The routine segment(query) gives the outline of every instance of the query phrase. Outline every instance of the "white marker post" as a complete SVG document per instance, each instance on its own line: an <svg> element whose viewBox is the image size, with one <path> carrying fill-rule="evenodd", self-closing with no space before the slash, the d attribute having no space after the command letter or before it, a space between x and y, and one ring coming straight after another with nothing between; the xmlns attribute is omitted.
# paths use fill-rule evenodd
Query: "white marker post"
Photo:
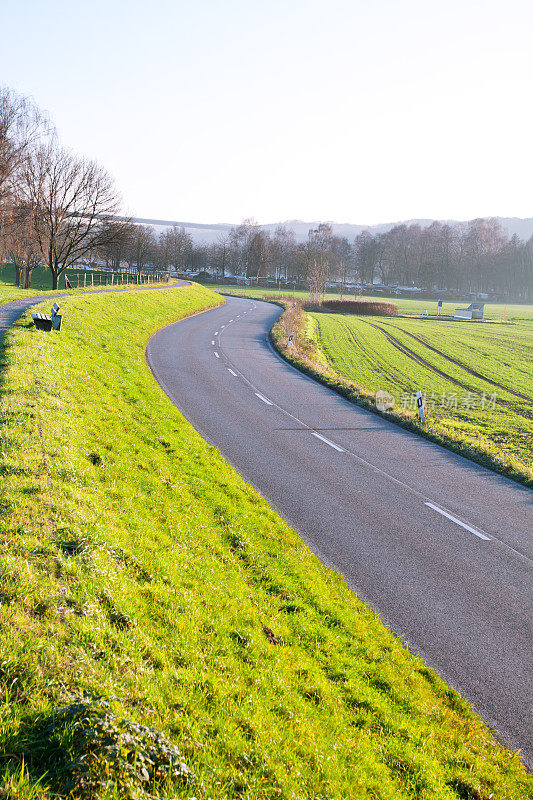
<svg viewBox="0 0 533 800"><path fill-rule="evenodd" d="M416 394L416 398L418 411L420 419L424 422L425 422L425 414L422 393L419 389Z"/></svg>
<svg viewBox="0 0 533 800"><path fill-rule="evenodd" d="M295 332L291 332L288 341L287 346L291 345L294 333Z"/></svg>
<svg viewBox="0 0 533 800"><path fill-rule="evenodd" d="M437 305L437 317L441 316L440 315L440 310L442 306L442 300L438 300Z"/></svg>

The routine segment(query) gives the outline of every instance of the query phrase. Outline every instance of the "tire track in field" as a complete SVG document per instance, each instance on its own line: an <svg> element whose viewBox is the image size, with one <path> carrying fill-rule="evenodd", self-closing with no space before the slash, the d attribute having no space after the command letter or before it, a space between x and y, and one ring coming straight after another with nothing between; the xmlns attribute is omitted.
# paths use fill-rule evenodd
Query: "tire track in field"
<svg viewBox="0 0 533 800"><path fill-rule="evenodd" d="M403 373L398 370L391 371L385 363L380 363L376 356L376 351L368 348L357 338L354 331L343 321L342 321L348 340L352 342L355 347L361 351L363 355L379 374L386 374L401 387L407 392L411 388L410 384L406 381ZM381 333L386 334L382 330Z"/></svg>
<svg viewBox="0 0 533 800"><path fill-rule="evenodd" d="M521 393L495 381L472 369L462 362L444 353L414 334L390 323L381 323L409 336L422 345L453 364L460 367L473 376L482 380L500 389L528 402L533 402L533 398Z"/></svg>
<svg viewBox="0 0 533 800"><path fill-rule="evenodd" d="M478 389L463 383L447 374L430 363L403 344L391 334L378 325L371 323L366 320L360 320L376 330L380 331L384 335L391 345L423 367L436 374L448 381L471 393L478 394ZM528 420L533 419L533 415L529 412L523 410L516 407L509 402L495 396L494 400L496 404Z"/></svg>

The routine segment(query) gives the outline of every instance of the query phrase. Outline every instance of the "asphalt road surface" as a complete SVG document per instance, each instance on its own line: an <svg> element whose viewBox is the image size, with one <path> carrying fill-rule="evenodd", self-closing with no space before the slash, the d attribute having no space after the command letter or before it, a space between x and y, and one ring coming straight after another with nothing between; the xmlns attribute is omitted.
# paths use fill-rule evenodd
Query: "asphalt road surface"
<svg viewBox="0 0 533 800"><path fill-rule="evenodd" d="M293 369L273 352L267 336L281 309L271 304L228 297L224 306L178 322L156 332L147 346L147 359L157 381L202 436L217 447L249 483L255 486L296 530L322 560L342 573L355 592L379 612L384 621L449 682L468 698L506 744L522 751L526 764L533 765L531 624L532 620L531 573L533 560L532 529L532 492L477 465L357 407Z"/></svg>

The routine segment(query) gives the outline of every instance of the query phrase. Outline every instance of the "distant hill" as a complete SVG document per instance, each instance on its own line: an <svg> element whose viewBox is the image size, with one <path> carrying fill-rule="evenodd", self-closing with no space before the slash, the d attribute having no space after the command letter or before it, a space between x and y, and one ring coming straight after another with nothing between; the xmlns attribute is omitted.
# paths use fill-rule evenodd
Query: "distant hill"
<svg viewBox="0 0 533 800"><path fill-rule="evenodd" d="M190 234L196 244L211 244L217 242L220 237L228 233L234 225L229 223L206 224L167 220L160 220L144 218L134 218L134 222L153 226L158 232L175 225L182 227ZM365 226L356 224L331 222L335 234L352 240L363 231L367 230L373 233L383 233L400 224L410 225L417 224L424 228L428 226L435 220L427 219L414 219L405 221ZM533 234L533 218L497 217L497 219L510 236L516 234L523 240L528 240ZM282 223L294 231L298 241L303 241L307 238L309 230L318 226L319 222L306 222L298 220L292 220ZM273 232L280 223L271 223L260 226L265 230ZM451 225L459 225L459 221L451 220L440 220Z"/></svg>

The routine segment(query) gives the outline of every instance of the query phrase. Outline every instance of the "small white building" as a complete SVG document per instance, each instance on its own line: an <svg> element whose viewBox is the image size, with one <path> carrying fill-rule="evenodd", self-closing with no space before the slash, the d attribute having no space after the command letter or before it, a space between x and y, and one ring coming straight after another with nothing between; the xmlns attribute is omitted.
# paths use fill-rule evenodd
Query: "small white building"
<svg viewBox="0 0 533 800"><path fill-rule="evenodd" d="M484 304L480 303L472 303L468 308L462 309L455 309L454 317L458 319L475 320L484 320Z"/></svg>

